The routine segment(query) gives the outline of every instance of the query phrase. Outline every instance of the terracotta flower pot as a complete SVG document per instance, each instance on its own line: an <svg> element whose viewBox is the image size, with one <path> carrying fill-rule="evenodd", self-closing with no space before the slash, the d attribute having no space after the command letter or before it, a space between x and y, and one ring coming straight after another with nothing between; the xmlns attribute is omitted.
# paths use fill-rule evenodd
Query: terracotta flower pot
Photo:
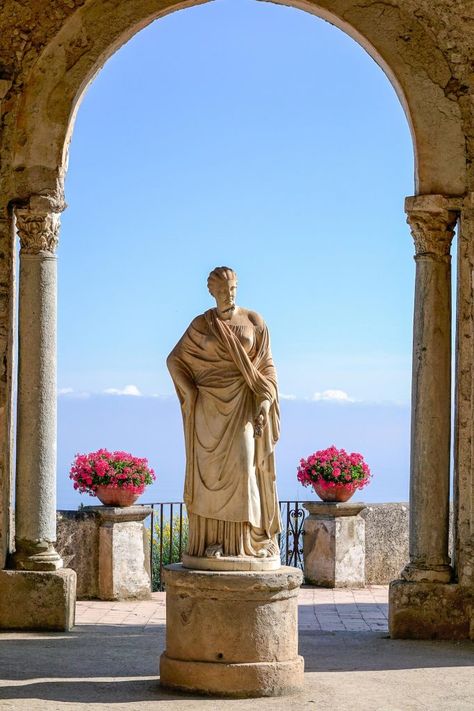
<svg viewBox="0 0 474 711"><path fill-rule="evenodd" d="M102 504L108 506L125 507L133 505L140 495L127 489L115 488L104 486L99 486L95 494Z"/></svg>
<svg viewBox="0 0 474 711"><path fill-rule="evenodd" d="M346 502L351 498L355 491L341 485L328 488L323 487L319 482L313 482L313 487L318 496L325 502Z"/></svg>

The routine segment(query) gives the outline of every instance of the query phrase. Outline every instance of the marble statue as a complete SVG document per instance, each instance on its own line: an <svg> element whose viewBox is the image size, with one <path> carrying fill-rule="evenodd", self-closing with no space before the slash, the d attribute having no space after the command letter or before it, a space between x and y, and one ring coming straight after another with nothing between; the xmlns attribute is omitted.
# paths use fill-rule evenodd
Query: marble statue
<svg viewBox="0 0 474 711"><path fill-rule="evenodd" d="M216 301L216 306L195 318L168 357L167 363L182 409L186 451L186 468L184 497L189 519L189 537L186 555L195 559L235 559L279 561L277 536L281 528L275 477L274 447L279 437L279 409L276 373L271 354L268 329L259 314L236 305L237 274L229 267L217 267L209 275L207 288Z"/></svg>

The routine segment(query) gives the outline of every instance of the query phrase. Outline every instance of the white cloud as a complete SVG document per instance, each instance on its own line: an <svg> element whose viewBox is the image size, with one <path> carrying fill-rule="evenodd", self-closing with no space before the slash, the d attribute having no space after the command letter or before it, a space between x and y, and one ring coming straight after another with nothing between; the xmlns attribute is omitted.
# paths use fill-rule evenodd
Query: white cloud
<svg viewBox="0 0 474 711"><path fill-rule="evenodd" d="M312 398L313 401L326 401L334 402L345 403L356 402L353 398L349 397L348 393L342 390L336 389L329 389L322 392L315 392Z"/></svg>
<svg viewBox="0 0 474 711"><path fill-rule="evenodd" d="M279 396L281 400L295 400L297 399L295 395L293 394L286 394L280 393Z"/></svg>
<svg viewBox="0 0 474 711"><path fill-rule="evenodd" d="M103 391L105 394L112 395L116 395L133 396L138 397L142 395L141 391L139 389L136 385L131 384L126 386L122 389L108 388Z"/></svg>
<svg viewBox="0 0 474 711"><path fill-rule="evenodd" d="M59 388L57 392L58 397L64 396L68 398L77 399L86 399L90 397L91 393L84 391L77 391L70 387L66 387L64 388Z"/></svg>

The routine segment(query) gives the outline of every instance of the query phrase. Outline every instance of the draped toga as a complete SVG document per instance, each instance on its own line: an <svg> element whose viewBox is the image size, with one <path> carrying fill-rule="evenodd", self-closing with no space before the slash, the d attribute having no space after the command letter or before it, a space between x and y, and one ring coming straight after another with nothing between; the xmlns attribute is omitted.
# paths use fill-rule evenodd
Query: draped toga
<svg viewBox="0 0 474 711"><path fill-rule="evenodd" d="M216 309L210 309L192 322L169 356L167 362L182 407L186 452L186 466L184 498L189 518L189 537L187 554L203 556L208 546L222 544L224 555L257 555L262 548L272 555L278 552L276 537L281 529L275 477L274 446L279 437L279 410L276 374L271 354L268 330L263 322L234 325L219 318ZM254 420L263 399L271 402L268 420L261 437L254 437Z"/></svg>

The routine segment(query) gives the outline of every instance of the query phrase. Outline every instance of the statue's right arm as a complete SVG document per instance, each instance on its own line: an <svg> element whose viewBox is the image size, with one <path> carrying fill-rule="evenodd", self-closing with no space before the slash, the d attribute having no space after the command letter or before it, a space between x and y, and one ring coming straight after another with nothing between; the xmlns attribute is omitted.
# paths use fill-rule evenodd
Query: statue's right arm
<svg viewBox="0 0 474 711"><path fill-rule="evenodd" d="M167 366L170 373L182 406L186 400L194 400L197 390L196 385L189 370L179 356L179 348L181 341L180 341L171 352L167 359Z"/></svg>
<svg viewBox="0 0 474 711"><path fill-rule="evenodd" d="M170 353L167 359L167 366L175 386L182 408L185 411L193 407L198 391L191 369L187 364L186 351L189 350L191 335L195 338L205 331L205 320L202 316L198 316L191 324L185 333Z"/></svg>

